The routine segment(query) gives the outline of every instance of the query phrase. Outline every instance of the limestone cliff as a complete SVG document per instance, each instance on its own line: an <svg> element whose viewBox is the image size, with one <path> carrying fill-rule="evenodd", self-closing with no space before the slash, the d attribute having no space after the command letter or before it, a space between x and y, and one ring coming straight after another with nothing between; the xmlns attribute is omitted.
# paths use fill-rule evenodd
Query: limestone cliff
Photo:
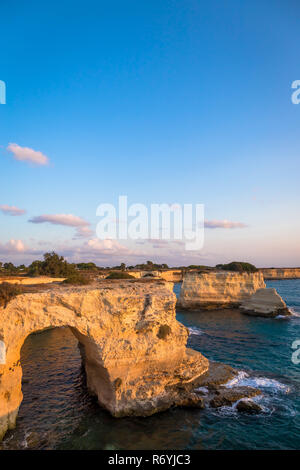
<svg viewBox="0 0 300 470"><path fill-rule="evenodd" d="M176 298L172 290L172 284L162 281L99 281L96 286L72 287L53 286L44 291L19 295L9 302L5 308L0 308L0 340L6 349L6 361L0 365L0 439L5 434L6 430L14 426L20 404L22 400L20 352L26 337L32 333L54 327L68 326L81 344L87 376L87 384L90 391L97 395L99 403L115 416L135 415L142 416L148 415L175 405L190 403L182 384L190 382L208 370L208 360L198 352L186 348L188 333L187 329L175 319Z"/></svg>
<svg viewBox="0 0 300 470"><path fill-rule="evenodd" d="M24 285L48 284L50 283L57 282L61 282L66 279L64 278L56 278L45 276L40 276L32 278L33 277L17 276L1 276L0 279L0 284L6 282L6 283Z"/></svg>
<svg viewBox="0 0 300 470"><path fill-rule="evenodd" d="M295 279L300 278L300 268L262 268L260 271L263 273L264 279L268 280L277 279L275 280L286 279Z"/></svg>
<svg viewBox="0 0 300 470"><path fill-rule="evenodd" d="M261 272L251 273L240 273L225 271L213 271L209 272L194 272L186 273L183 280L178 306L182 308L189 309L205 308L210 309L224 307L238 306L244 300L248 298L258 289L265 287L263 276Z"/></svg>
<svg viewBox="0 0 300 470"><path fill-rule="evenodd" d="M171 270L158 271L160 270L147 271L137 270L139 271L134 271L132 270L128 271L132 276L138 279L146 277L150 275L156 278L162 279L169 282L181 282L183 277L182 274L182 270L178 269L177 270L173 270L169 269Z"/></svg>
<svg viewBox="0 0 300 470"><path fill-rule="evenodd" d="M250 315L258 316L271 317L275 317L278 315L291 315L284 301L276 291L274 288L267 288L265 289L259 289L248 299L243 302L240 307L244 312Z"/></svg>

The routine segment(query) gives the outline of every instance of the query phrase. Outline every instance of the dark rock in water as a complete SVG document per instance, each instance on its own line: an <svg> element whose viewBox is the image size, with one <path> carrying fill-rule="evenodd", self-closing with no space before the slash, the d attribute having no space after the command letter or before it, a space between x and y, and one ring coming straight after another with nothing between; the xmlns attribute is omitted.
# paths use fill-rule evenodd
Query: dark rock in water
<svg viewBox="0 0 300 470"><path fill-rule="evenodd" d="M181 400L176 403L177 406L182 407L186 407L203 409L204 407L204 403L203 398L202 398L198 395L195 392L194 394L190 394L185 397Z"/></svg>
<svg viewBox="0 0 300 470"><path fill-rule="evenodd" d="M243 399L239 401L236 407L236 408L238 411L239 412L243 412L253 414L260 413L262 410L261 406L251 400L243 400Z"/></svg>
<svg viewBox="0 0 300 470"><path fill-rule="evenodd" d="M220 392L214 396L210 402L210 406L214 408L218 408L224 406L230 406L237 401L243 398L250 398L261 394L261 390L250 387L235 387L230 389L228 388L222 388L220 387L218 391Z"/></svg>

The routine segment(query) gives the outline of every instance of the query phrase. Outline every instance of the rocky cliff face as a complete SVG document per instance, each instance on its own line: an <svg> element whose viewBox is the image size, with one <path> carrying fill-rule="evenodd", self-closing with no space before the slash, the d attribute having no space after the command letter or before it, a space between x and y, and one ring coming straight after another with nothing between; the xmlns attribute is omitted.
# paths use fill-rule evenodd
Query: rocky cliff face
<svg viewBox="0 0 300 470"><path fill-rule="evenodd" d="M181 282L182 280L182 272L181 270L177 270L155 271L143 271L139 270L141 271L129 271L130 275L138 279L149 276L149 274L156 278L162 279L169 282Z"/></svg>
<svg viewBox="0 0 300 470"><path fill-rule="evenodd" d="M275 279L293 279L300 278L300 268L264 268L260 270L263 273L264 279L268 280Z"/></svg>
<svg viewBox="0 0 300 470"><path fill-rule="evenodd" d="M251 273L238 273L226 271L215 271L213 272L194 272L188 273L184 276L178 306L185 309L212 308L222 308L226 307L237 306L244 300L248 298L258 289L265 287L263 276L261 272Z"/></svg>
<svg viewBox="0 0 300 470"><path fill-rule="evenodd" d="M6 282L6 283L24 285L48 284L50 283L57 282L61 282L66 278L53 278L46 276L41 276L33 278L29 277L15 276L10 276L6 277L2 276L0 278L0 284Z"/></svg>
<svg viewBox="0 0 300 470"><path fill-rule="evenodd" d="M267 288L265 289L258 289L250 298L245 300L240 307L244 312L250 315L258 316L271 317L275 317L278 315L289 315L291 314L283 300L274 288Z"/></svg>
<svg viewBox="0 0 300 470"><path fill-rule="evenodd" d="M0 439L5 434L6 430L14 426L20 404L22 400L20 352L25 339L29 334L48 328L66 326L70 328L80 343L87 375L87 383L89 390L97 396L99 403L115 416L135 415L142 416L148 415L175 405L190 403L183 385L192 381L208 370L209 364L207 359L197 352L186 348L188 330L175 319L176 298L172 291L172 285L163 281L99 281L97 286L69 288L56 286L44 291L19 295L7 304L6 308L0 308L0 339L6 350L6 359L0 366Z"/></svg>

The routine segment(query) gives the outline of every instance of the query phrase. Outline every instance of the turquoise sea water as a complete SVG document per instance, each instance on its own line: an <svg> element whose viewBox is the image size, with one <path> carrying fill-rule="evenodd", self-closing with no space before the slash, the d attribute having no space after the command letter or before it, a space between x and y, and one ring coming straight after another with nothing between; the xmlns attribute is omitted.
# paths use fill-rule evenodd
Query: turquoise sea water
<svg viewBox="0 0 300 470"><path fill-rule="evenodd" d="M240 370L235 383L260 386L264 393L263 399L259 399L264 411L261 415L240 415L232 408L225 407L218 410L174 409L146 418L132 418L114 419L97 405L96 401L88 395L85 385L85 377L76 339L67 328L52 329L29 337L23 346L22 355L24 400L21 406L16 429L9 432L0 447L4 449L300 449L300 366L291 361L293 340L300 339L300 280L268 281L268 287L274 287L298 316L294 316L290 319L266 319L246 316L234 310L185 313L178 311L176 317L190 329L189 345L205 354L208 358L230 364ZM179 293L180 285L176 283L174 290Z"/></svg>

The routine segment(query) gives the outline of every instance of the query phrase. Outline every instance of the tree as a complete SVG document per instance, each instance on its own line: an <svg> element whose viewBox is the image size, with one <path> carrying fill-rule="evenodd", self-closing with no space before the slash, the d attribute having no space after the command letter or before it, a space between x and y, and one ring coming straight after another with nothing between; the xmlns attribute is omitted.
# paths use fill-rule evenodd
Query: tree
<svg viewBox="0 0 300 470"><path fill-rule="evenodd" d="M43 254L44 261L35 260L29 267L28 275L35 276L44 275L54 277L67 277L75 272L75 265L67 262L64 257L60 256L54 252L52 252Z"/></svg>
<svg viewBox="0 0 300 470"><path fill-rule="evenodd" d="M14 265L13 263L9 262L8 263L4 263L4 268L9 274L13 274L17 272L18 270Z"/></svg>

